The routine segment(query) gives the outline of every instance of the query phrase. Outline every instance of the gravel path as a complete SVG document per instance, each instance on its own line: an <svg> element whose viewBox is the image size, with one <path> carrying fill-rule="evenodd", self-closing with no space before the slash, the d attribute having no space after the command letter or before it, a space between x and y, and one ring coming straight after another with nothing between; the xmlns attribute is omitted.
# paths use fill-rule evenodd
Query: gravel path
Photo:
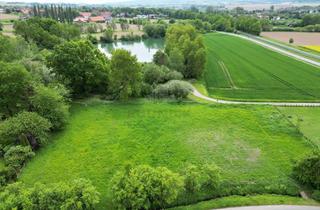
<svg viewBox="0 0 320 210"><path fill-rule="evenodd" d="M231 104L250 105L263 105L282 106L301 107L320 107L320 103L306 103L300 102L302 103L294 102L249 102L241 101L223 100L208 97L200 93L197 89L193 87L193 95L204 100L222 104Z"/></svg>
<svg viewBox="0 0 320 210"><path fill-rule="evenodd" d="M264 47L282 54L285 55L292 57L299 60L317 67L320 67L320 62L315 61L302 56L296 54L280 48L255 39L242 35L230 33L222 32L218 32L225 34L238 37L251 41Z"/></svg>
<svg viewBox="0 0 320 210"><path fill-rule="evenodd" d="M320 207L312 206L302 206L284 205L272 205L268 206L260 206L242 207L235 207L231 208L217 209L220 210L320 210Z"/></svg>

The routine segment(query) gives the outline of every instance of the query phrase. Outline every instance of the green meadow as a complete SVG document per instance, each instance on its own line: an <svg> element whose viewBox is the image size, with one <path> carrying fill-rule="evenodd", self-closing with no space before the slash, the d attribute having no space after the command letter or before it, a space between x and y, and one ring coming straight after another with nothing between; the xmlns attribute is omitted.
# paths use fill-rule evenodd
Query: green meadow
<svg viewBox="0 0 320 210"><path fill-rule="evenodd" d="M256 193L297 194L300 188L291 177L293 162L303 157L312 150L312 145L304 139L294 126L276 109L271 107L235 106L198 104L193 102L167 102L140 100L124 103L113 103L92 99L73 104L69 122L64 130L52 136L49 143L31 160L23 170L19 180L30 186L37 182L49 183L72 180L78 178L89 178L101 194L100 209L112 209L110 186L110 180L116 172L129 164L133 165L148 164L152 166L164 166L176 172L180 172L188 163L196 164L215 163L222 169L222 182L227 194ZM192 196L193 202L214 197L213 193L199 192ZM181 204L185 202L184 198L179 198L178 203Z"/></svg>
<svg viewBox="0 0 320 210"><path fill-rule="evenodd" d="M218 33L204 34L204 39L207 50L207 61L204 79L207 88L210 95L215 97L227 99L238 100L271 101L320 101L320 88L318 84L320 83L320 68L315 67L265 48L247 40L229 35Z"/></svg>

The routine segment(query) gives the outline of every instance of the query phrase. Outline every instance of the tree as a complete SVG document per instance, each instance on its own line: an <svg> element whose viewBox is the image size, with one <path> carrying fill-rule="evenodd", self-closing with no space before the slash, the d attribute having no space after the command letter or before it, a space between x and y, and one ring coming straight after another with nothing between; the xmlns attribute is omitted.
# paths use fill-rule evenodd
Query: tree
<svg viewBox="0 0 320 210"><path fill-rule="evenodd" d="M0 31L3 31L3 25L4 24L0 23Z"/></svg>
<svg viewBox="0 0 320 210"><path fill-rule="evenodd" d="M162 38L164 37L166 33L167 25L165 24L148 24L143 27L144 32L149 36L147 37L156 38Z"/></svg>
<svg viewBox="0 0 320 210"><path fill-rule="evenodd" d="M69 107L66 103L64 98L63 95L61 95L59 91L53 88L46 87L42 85L39 85L35 87L35 92L34 94L30 99L32 107L32 111L36 112L41 116L50 121L52 125L52 129L54 130L63 128L67 121L69 113L68 111Z"/></svg>
<svg viewBox="0 0 320 210"><path fill-rule="evenodd" d="M130 52L122 49L118 49L112 52L111 65L111 71L110 78L111 86L110 90L113 94L115 98L123 99L127 99L132 96L138 96L140 92L141 80L142 79L141 66L138 62L136 56L132 56Z"/></svg>
<svg viewBox="0 0 320 210"><path fill-rule="evenodd" d="M184 25L176 24L169 27L166 34L166 44L165 51L169 57L169 67L182 73L185 78L199 78L202 74L206 61L206 55L204 46L203 41L197 33L195 28L190 25Z"/></svg>
<svg viewBox="0 0 320 210"><path fill-rule="evenodd" d="M314 187L316 189L320 189L320 153L318 152L314 152L314 153L308 156L304 159L298 162L294 168L293 170L293 174L294 176L300 183Z"/></svg>
<svg viewBox="0 0 320 210"><path fill-rule="evenodd" d="M167 66L169 62L169 59L167 54L161 50L159 50L154 54L153 58L153 62L158 65L161 66L161 65L165 65Z"/></svg>
<svg viewBox="0 0 320 210"><path fill-rule="evenodd" d="M11 38L13 37L4 36L0 34L0 60L7 62L11 62L20 60L24 57L30 57L35 54L36 49L34 45L28 43L20 37Z"/></svg>
<svg viewBox="0 0 320 210"><path fill-rule="evenodd" d="M60 81L61 81L72 90L72 93L76 95L83 95L91 93L105 93L108 83L109 66L109 62L105 55L96 48L87 40L81 40L75 41L66 42L56 47L51 55L48 59L48 65L53 68L53 70L57 75Z"/></svg>
<svg viewBox="0 0 320 210"><path fill-rule="evenodd" d="M175 201L178 195L183 189L183 178L179 175L163 167L153 168L149 166L138 166L138 167L126 170L122 172L118 172L114 177L112 181L112 189L113 199L115 203L119 208L130 209L163 209L167 205Z"/></svg>
<svg viewBox="0 0 320 210"><path fill-rule="evenodd" d="M28 105L28 98L32 93L32 79L30 74L23 66L13 63L8 63L0 62L0 96L1 94L0 101L0 114L2 114L6 117L12 116L22 110L26 109Z"/></svg>
<svg viewBox="0 0 320 210"><path fill-rule="evenodd" d="M30 145L32 149L36 149L47 141L48 137L48 133L52 124L47 120L40 116L36 113L30 112L21 112L21 113L4 121L0 125L0 144L5 145L11 145L15 144Z"/></svg>

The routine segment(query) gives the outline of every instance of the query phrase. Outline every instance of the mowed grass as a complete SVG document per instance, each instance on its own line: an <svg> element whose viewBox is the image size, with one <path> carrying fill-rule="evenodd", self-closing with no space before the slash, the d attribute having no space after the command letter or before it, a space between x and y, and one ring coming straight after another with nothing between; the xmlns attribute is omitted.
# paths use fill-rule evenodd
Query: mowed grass
<svg viewBox="0 0 320 210"><path fill-rule="evenodd" d="M293 124L309 139L316 145L320 148L320 134L319 130L320 126L320 108L300 107L281 107L280 109Z"/></svg>
<svg viewBox="0 0 320 210"><path fill-rule="evenodd" d="M243 107L215 105L206 105L189 102L183 103L148 101L136 101L125 103L108 103L97 100L93 100L84 105L75 103L72 107L72 115L65 130L53 136L47 146L39 151L23 171L19 179L31 187L36 182L48 183L72 180L78 178L87 178L91 180L101 194L100 209L112 209L110 187L110 180L114 174L128 164L134 165L147 164L154 166L164 166L176 172L180 172L188 163L201 164L214 162L222 168L223 183L227 182L249 186L258 186L251 189L269 189L273 186L283 185L297 193L298 188L295 182L290 178L293 162L303 157L312 150L311 146L283 116L279 111L271 107ZM203 199L210 195L200 195L193 194L194 199Z"/></svg>
<svg viewBox="0 0 320 210"><path fill-rule="evenodd" d="M279 101L320 101L320 68L315 67L265 48L247 40L229 35L218 33L204 35L205 44L207 48L207 63L204 78L208 91L211 96L236 100L245 100L264 101L268 100Z"/></svg>
<svg viewBox="0 0 320 210"><path fill-rule="evenodd" d="M206 210L218 208L222 208L238 206L247 206L268 205L279 205L283 204L290 205L312 205L317 206L320 204L313 200L309 199L307 200L302 198L286 196L276 195L271 195L265 194L267 195L244 196L233 196L215 199L198 203L193 205L177 207L170 210Z"/></svg>

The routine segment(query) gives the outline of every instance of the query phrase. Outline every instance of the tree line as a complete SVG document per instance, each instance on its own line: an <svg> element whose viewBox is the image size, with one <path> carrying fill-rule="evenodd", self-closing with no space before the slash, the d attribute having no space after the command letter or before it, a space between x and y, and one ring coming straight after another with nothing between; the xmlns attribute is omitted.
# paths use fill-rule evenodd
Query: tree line
<svg viewBox="0 0 320 210"><path fill-rule="evenodd" d="M72 23L75 17L79 15L79 13L73 8L69 6L65 6L53 4L50 5L46 4L42 5L36 4L38 5L33 5L32 12L33 16L38 17L52 18L53 19L57 21L64 22Z"/></svg>

